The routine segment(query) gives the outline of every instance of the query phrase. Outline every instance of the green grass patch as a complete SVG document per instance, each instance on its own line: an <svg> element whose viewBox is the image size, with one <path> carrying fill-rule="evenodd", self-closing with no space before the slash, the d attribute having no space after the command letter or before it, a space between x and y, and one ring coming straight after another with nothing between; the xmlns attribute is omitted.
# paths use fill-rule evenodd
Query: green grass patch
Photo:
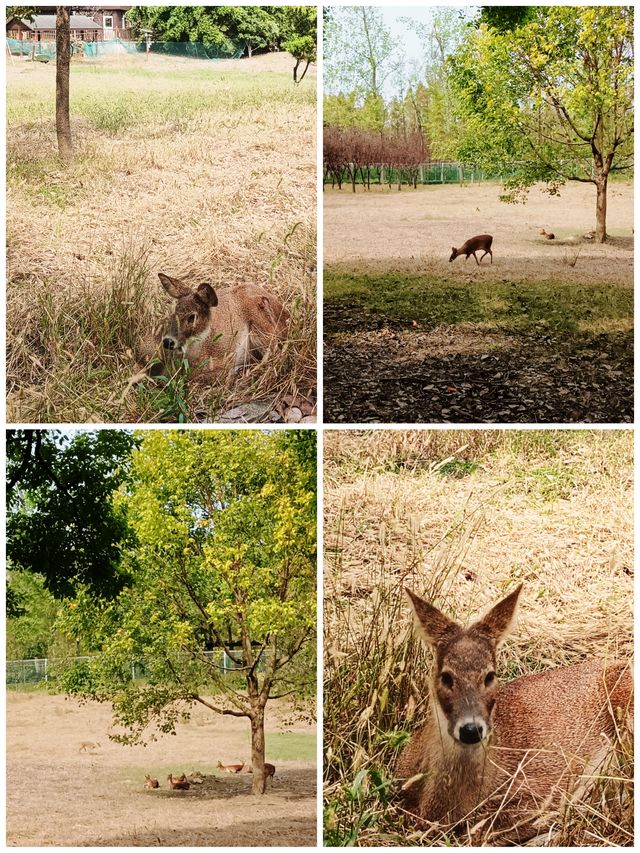
<svg viewBox="0 0 640 853"><path fill-rule="evenodd" d="M379 320L407 323L414 321L426 328L467 322L484 325L505 331L553 331L573 334L586 329L594 331L631 328L633 313L633 293L631 289L605 284L585 286L547 281L543 282L467 283L448 281L403 273L347 273L328 270L324 274L324 300L328 305L350 311L349 318L354 321Z"/></svg>

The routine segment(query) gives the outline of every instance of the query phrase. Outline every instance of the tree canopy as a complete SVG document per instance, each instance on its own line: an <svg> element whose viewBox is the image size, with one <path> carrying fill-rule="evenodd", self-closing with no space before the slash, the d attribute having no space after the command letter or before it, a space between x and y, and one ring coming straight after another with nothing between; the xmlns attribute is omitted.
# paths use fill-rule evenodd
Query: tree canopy
<svg viewBox="0 0 640 853"><path fill-rule="evenodd" d="M69 594L78 581L100 594L113 594L122 587L126 577L121 564L122 550L130 544L131 536L124 507L113 502L114 493L127 479L130 453L137 440L130 432L115 430L69 434L45 430L7 430L7 558L13 570L25 570L42 574L47 589L55 595ZM8 595L8 605L14 600Z"/></svg>
<svg viewBox="0 0 640 853"><path fill-rule="evenodd" d="M464 133L459 145L460 157L499 170L507 176L505 200L522 200L531 185L542 180L553 194L568 180L593 183L596 188L596 239L602 243L606 238L607 180L612 173L630 170L633 164L633 8L621 6L557 6L553 7L531 7L527 15L507 22L487 13L490 25L483 21L471 32L449 61L450 77L463 119Z"/></svg>
<svg viewBox="0 0 640 853"><path fill-rule="evenodd" d="M254 431L148 431L132 457L130 481L115 504L125 513L136 539L124 556L129 582L114 600L96 598L89 589L79 588L61 622L66 631L96 652L91 661L68 674L67 688L87 698L112 702L116 723L124 727L121 742L139 742L173 730L177 719L197 702L222 715L247 717L251 724L254 792L264 791L264 717L267 701L275 696L313 694L315 686L316 556L315 434L310 431L265 433ZM136 665L145 672L145 683L132 681L131 668ZM235 681L223 667L222 653L238 675Z"/></svg>

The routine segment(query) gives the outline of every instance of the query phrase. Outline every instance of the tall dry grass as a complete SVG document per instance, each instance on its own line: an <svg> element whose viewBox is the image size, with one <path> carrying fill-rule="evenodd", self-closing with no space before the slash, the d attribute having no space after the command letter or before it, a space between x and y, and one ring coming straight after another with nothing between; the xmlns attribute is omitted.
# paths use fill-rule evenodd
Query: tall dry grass
<svg viewBox="0 0 640 853"><path fill-rule="evenodd" d="M325 763L325 843L336 845L465 845L471 840L435 824L427 833L412 826L396 799L395 763L411 732L428 717L430 655L416 637L400 588L407 584L465 625L521 581L525 583L517 629L499 653L499 677L507 679L590 658L630 658L633 652L632 435L629 431L373 431L325 432L324 725ZM546 842L555 845L629 845L632 840L633 747L625 742L607 772L601 774L588 796L568 806L557 818Z"/></svg>
<svg viewBox="0 0 640 853"><path fill-rule="evenodd" d="M76 154L70 166L63 166L56 157L53 105L54 68L18 60L8 68L7 219L8 255L7 312L7 362L8 418L14 421L140 421L165 419L167 408L154 397L154 388L127 390L129 378L136 372L135 343L172 309L172 302L161 289L156 273L162 271L197 284L206 281L219 288L250 280L274 290L293 315L286 346L271 359L253 369L231 389L193 386L183 389L188 419L215 420L222 410L243 401L309 392L315 384L316 361L315 272L315 78L295 87L287 73L265 71L263 66L215 63L160 61L128 58L119 62L71 68L72 120Z"/></svg>

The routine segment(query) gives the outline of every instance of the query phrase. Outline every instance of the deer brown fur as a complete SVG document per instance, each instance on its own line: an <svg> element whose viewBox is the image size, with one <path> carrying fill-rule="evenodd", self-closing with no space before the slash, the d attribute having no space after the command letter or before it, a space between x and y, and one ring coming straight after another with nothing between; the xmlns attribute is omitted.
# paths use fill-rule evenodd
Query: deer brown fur
<svg viewBox="0 0 640 853"><path fill-rule="evenodd" d="M218 376L226 377L243 370L253 362L261 360L269 348L286 338L289 313L274 294L255 284L243 284L217 290L210 284L202 284L194 289L180 279L159 272L160 281L167 294L176 300L173 314L169 316L163 326L145 339L140 348L140 360L148 362L160 353L163 361L171 360L176 354L187 360L193 372L208 380Z"/></svg>
<svg viewBox="0 0 640 853"><path fill-rule="evenodd" d="M521 590L520 586L467 629L457 624L418 596L406 590L419 632L434 650L435 662L431 686L432 708L430 720L415 733L400 757L397 772L404 780L405 807L419 820L447 824L474 823L487 817L484 830L520 842L534 836L544 824L544 815L561 804L589 775L593 776L612 751L612 743L632 717L632 679L629 664L592 661L518 678L500 686L496 679L496 648L510 630Z"/></svg>
<svg viewBox="0 0 640 853"><path fill-rule="evenodd" d="M491 248L493 239L492 235L485 234L475 236L467 240L459 249L452 247L452 253L449 260L451 262L460 255L465 255L465 260L468 260L469 256L473 255L478 265L488 253L492 264L492 250ZM476 252L482 250L484 253L478 262Z"/></svg>

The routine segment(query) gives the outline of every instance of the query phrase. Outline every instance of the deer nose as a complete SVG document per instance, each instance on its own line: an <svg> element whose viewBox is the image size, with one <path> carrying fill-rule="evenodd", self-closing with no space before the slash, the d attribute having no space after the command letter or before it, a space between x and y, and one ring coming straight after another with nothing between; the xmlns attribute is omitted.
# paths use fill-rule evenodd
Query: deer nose
<svg viewBox="0 0 640 853"><path fill-rule="evenodd" d="M174 339L169 337L165 337L162 342L163 348L170 350L175 348L175 343Z"/></svg>
<svg viewBox="0 0 640 853"><path fill-rule="evenodd" d="M459 732L459 738L462 743L467 744L474 744L478 743L483 739L484 731L482 724L477 724L474 722L469 722L460 727Z"/></svg>

